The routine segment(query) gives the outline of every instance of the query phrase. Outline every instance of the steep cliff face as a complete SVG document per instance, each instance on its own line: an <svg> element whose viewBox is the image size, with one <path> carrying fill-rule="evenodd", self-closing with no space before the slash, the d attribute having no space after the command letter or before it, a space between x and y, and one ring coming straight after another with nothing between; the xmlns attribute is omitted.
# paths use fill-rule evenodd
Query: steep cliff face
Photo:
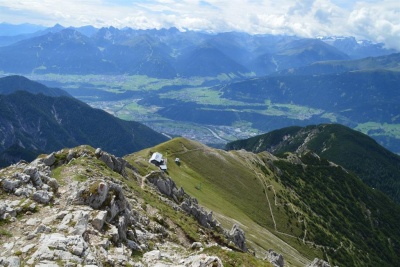
<svg viewBox="0 0 400 267"><path fill-rule="evenodd" d="M205 213L205 218L194 214L203 214L204 210L197 204L197 200L191 197L181 189L179 193L171 179L161 174L154 173L151 177L141 177L127 161L99 149L95 150L90 147L82 146L70 150L65 149L37 159L30 163L20 162L0 171L0 238L3 249L0 253L0 266L75 266L80 265L103 266L153 266L159 264L167 266L224 266L220 257L228 254L238 254L241 261L262 266L270 266L267 261L258 260L248 253L238 252L244 248L237 245L246 243L244 235L237 235L239 228L232 232L222 229L210 213ZM179 199L165 191L166 183ZM187 206L188 201L193 204Z"/></svg>

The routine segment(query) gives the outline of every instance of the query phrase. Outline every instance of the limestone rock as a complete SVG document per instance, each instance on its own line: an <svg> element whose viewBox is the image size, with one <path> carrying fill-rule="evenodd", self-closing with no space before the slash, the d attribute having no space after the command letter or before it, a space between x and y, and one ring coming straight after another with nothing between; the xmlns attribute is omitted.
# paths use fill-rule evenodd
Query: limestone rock
<svg viewBox="0 0 400 267"><path fill-rule="evenodd" d="M102 155L103 151L102 152L101 148L97 148L95 151L95 153L96 157L100 157Z"/></svg>
<svg viewBox="0 0 400 267"><path fill-rule="evenodd" d="M31 179L33 183L37 188L41 188L43 185L43 183L39 172L35 172L32 176L31 174Z"/></svg>
<svg viewBox="0 0 400 267"><path fill-rule="evenodd" d="M6 203L2 202L0 202L0 217L6 212L7 208L7 207Z"/></svg>
<svg viewBox="0 0 400 267"><path fill-rule="evenodd" d="M17 256L10 256L12 257L8 257L4 262L5 262L4 266L13 267L19 267L21 262L20 258ZM0 266L2 266L1 264Z"/></svg>
<svg viewBox="0 0 400 267"><path fill-rule="evenodd" d="M48 166L52 166L55 163L56 159L54 151L53 153L52 153L43 159L43 163Z"/></svg>
<svg viewBox="0 0 400 267"><path fill-rule="evenodd" d="M54 178L49 178L47 182L48 185L52 188L53 192L57 192L59 187L59 185L56 179Z"/></svg>
<svg viewBox="0 0 400 267"><path fill-rule="evenodd" d="M28 264L32 263L36 261L47 260L52 261L58 259L67 262L73 261L79 263L84 262L83 256L88 248L87 244L84 240L82 236L65 236L59 233L54 233L47 235L45 234L40 237L38 249L35 251L27 262Z"/></svg>
<svg viewBox="0 0 400 267"><path fill-rule="evenodd" d="M127 242L127 247L131 249L132 250L137 251L141 251L142 249L135 241L131 240L128 239Z"/></svg>
<svg viewBox="0 0 400 267"><path fill-rule="evenodd" d="M30 179L30 176L24 173L19 173L19 172L15 174L15 177L20 180L20 181L24 183L28 183Z"/></svg>
<svg viewBox="0 0 400 267"><path fill-rule="evenodd" d="M96 157L102 161L111 169L116 172L120 174L125 175L125 167L133 168L128 162L123 159L110 154L103 151L99 148L97 148L95 152Z"/></svg>
<svg viewBox="0 0 400 267"><path fill-rule="evenodd" d="M73 230L72 230L71 234L76 235L83 235L86 230L87 230L88 224L88 220L89 216L88 212L83 211L79 211L81 212L78 212L75 219L76 223Z"/></svg>
<svg viewBox="0 0 400 267"><path fill-rule="evenodd" d="M156 181L156 185L160 192L165 195L170 196L172 196L173 190L173 188L176 188L176 186L174 182L170 179L159 179Z"/></svg>
<svg viewBox="0 0 400 267"><path fill-rule="evenodd" d="M40 174L37 169L38 168L31 166L29 166L24 169L24 173L30 176L31 182L32 180L33 185L39 188L41 188L43 184L43 183L41 179Z"/></svg>
<svg viewBox="0 0 400 267"><path fill-rule="evenodd" d="M107 213L107 211L99 211L95 218L93 219L91 223L94 228L99 231L103 228L104 223L106 219Z"/></svg>
<svg viewBox="0 0 400 267"><path fill-rule="evenodd" d="M5 179L2 183L3 190L7 191L8 192L14 192L21 184L22 183L18 180L13 180Z"/></svg>
<svg viewBox="0 0 400 267"><path fill-rule="evenodd" d="M284 265L284 259L282 255L278 253L271 249L269 249L265 258L265 259L274 265L274 267L283 267Z"/></svg>
<svg viewBox="0 0 400 267"><path fill-rule="evenodd" d="M118 228L119 241L126 242L127 238L126 234L127 230L127 222L126 217L122 216L119 217L117 228Z"/></svg>
<svg viewBox="0 0 400 267"><path fill-rule="evenodd" d="M110 240L115 244L117 244L119 240L119 236L118 229L113 225L109 225L109 231L108 229L107 233L110 237Z"/></svg>
<svg viewBox="0 0 400 267"><path fill-rule="evenodd" d="M23 171L24 173L30 176L34 175L37 171L37 170L36 168L31 166L27 166Z"/></svg>
<svg viewBox="0 0 400 267"><path fill-rule="evenodd" d="M147 252L143 255L143 261L148 262L146 263L151 263L161 259L161 252L158 250L155 250Z"/></svg>
<svg viewBox="0 0 400 267"><path fill-rule="evenodd" d="M183 261L183 265L185 266L198 267L223 267L222 261L217 257L215 256L208 256L204 254L199 254L201 255L195 255L190 257Z"/></svg>
<svg viewBox="0 0 400 267"><path fill-rule="evenodd" d="M17 188L14 193L14 195L18 196L22 196L29 197L29 196L31 193L28 189L24 188Z"/></svg>
<svg viewBox="0 0 400 267"><path fill-rule="evenodd" d="M161 172L152 172L144 178L155 186L161 193L173 199L176 203L180 204L180 208L187 213L191 215L203 226L207 228L219 228L220 224L214 219L213 220L212 212L208 213L199 205L196 199L191 197L185 193L182 187L178 189L175 183L171 178L167 177Z"/></svg>
<svg viewBox="0 0 400 267"><path fill-rule="evenodd" d="M321 259L315 258L311 263L306 266L307 267L331 267L329 263Z"/></svg>
<svg viewBox="0 0 400 267"><path fill-rule="evenodd" d="M247 251L245 235L244 231L236 224L234 224L230 232L229 233L229 239L241 250L246 252Z"/></svg>
<svg viewBox="0 0 400 267"><path fill-rule="evenodd" d="M27 220L25 224L28 226L35 226L40 223L40 220L37 218L31 218Z"/></svg>
<svg viewBox="0 0 400 267"><path fill-rule="evenodd" d="M74 150L70 149L67 155L66 159L68 162L72 160L74 157L75 159L76 154Z"/></svg>
<svg viewBox="0 0 400 267"><path fill-rule="evenodd" d="M105 153L101 153L100 157L98 158L102 161L111 169L113 170L114 168L114 163L111 156Z"/></svg>
<svg viewBox="0 0 400 267"><path fill-rule="evenodd" d="M50 192L42 190L38 190L32 195L32 199L37 202L43 204L47 204L52 200L53 196L54 195Z"/></svg>
<svg viewBox="0 0 400 267"><path fill-rule="evenodd" d="M106 266L222 266L221 261L216 257L204 255L191 256L194 251L187 250L189 242L182 235L182 243L178 244L167 241L179 234L173 220L163 218L158 207L146 202L125 184L121 176L115 173L111 175L109 168L103 174L104 166L98 163L97 159L107 162L113 171L122 175L129 164L124 160L97 149L95 157L92 151L87 149L70 149L66 160L57 161L58 166L64 164L64 172L69 176L61 177L63 182L59 184L52 176L50 166L54 166L56 158L62 159L68 151L64 150L51 154L44 159L37 159L31 163L21 162L0 173L1 191L5 183L8 190L5 201L0 201L0 220L6 218L13 222L6 227L17 227L24 230L14 233L12 238L4 237L5 242L1 244L0 259L0 266L10 266L11 259L21 259L15 266ZM156 173L151 183L159 192L157 198L172 207L183 216L192 215L203 227L212 228L219 226L212 213L203 209L195 198L190 197L182 188L178 188L171 178ZM78 164L69 164L70 161L78 157L83 160L94 160L83 167ZM138 262L132 262L138 258L131 257L133 251L139 251L146 256ZM77 182L72 178L77 174L87 176L87 182ZM190 247L202 251L202 243L196 242ZM206 245L208 236L203 235L201 240ZM15 256L17 251L23 252L19 258ZM136 176L138 182L143 177ZM45 206L51 202L54 204Z"/></svg>
<svg viewBox="0 0 400 267"><path fill-rule="evenodd" d="M110 246L110 242L107 238L103 238L103 239L96 243L95 244L95 245L103 248L104 249L108 250Z"/></svg>
<svg viewBox="0 0 400 267"><path fill-rule="evenodd" d="M198 242L193 242L191 246L191 249L195 250L202 249L203 247L202 243Z"/></svg>
<svg viewBox="0 0 400 267"><path fill-rule="evenodd" d="M51 228L43 224L41 224L34 230L33 234L44 233L49 233L51 232Z"/></svg>

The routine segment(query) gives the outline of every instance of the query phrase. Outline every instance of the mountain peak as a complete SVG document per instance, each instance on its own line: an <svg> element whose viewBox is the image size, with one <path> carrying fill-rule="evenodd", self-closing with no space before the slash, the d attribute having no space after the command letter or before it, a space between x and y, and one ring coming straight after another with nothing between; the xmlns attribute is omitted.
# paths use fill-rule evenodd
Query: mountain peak
<svg viewBox="0 0 400 267"><path fill-rule="evenodd" d="M58 32L64 29L66 29L65 27L57 23L58 24L53 25L55 26L50 27L43 31L45 32L49 32L53 33Z"/></svg>
<svg viewBox="0 0 400 267"><path fill-rule="evenodd" d="M65 27L58 23L57 23L52 27L50 28L57 29L64 29Z"/></svg>

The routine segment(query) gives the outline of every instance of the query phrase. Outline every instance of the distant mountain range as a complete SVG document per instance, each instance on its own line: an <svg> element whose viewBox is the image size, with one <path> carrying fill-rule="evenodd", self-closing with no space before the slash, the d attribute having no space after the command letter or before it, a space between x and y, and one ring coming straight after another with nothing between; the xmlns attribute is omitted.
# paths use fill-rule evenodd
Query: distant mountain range
<svg viewBox="0 0 400 267"><path fill-rule="evenodd" d="M76 28L65 28L57 23L54 27L32 33L9 36L0 36L0 70L5 72L18 73L103 74L138 74L161 78L169 78L181 76L216 76L220 74L229 74L233 77L243 77L251 75L265 75L285 69L302 67L318 61L335 60L343 60L365 56L374 56L392 53L396 51L386 49L380 44L365 43L355 42L355 38L348 38L352 45L350 50L347 46L338 43L329 39L305 39L288 36L256 35L235 32L215 34L208 34L190 31L180 32L176 28L156 30L135 30L127 28L121 30L113 27L97 29L91 26Z"/></svg>
<svg viewBox="0 0 400 267"><path fill-rule="evenodd" d="M366 40L362 40L358 41L353 37L335 36L326 37L318 38L324 42L335 47L341 51L349 55L351 58L356 59L368 57L372 57L381 56L387 53L383 51L389 51L394 53L399 51L385 49L383 43L379 43L375 44L370 41Z"/></svg>
<svg viewBox="0 0 400 267"><path fill-rule="evenodd" d="M40 36L49 33L54 33L65 29L65 27L59 24L53 25L55 26L49 28L38 25L27 24L15 25L3 23L0 27L0 47L5 46L27 39ZM90 26L77 27L79 28L70 27L77 30L83 34L90 36L98 30L94 27L89 25Z"/></svg>
<svg viewBox="0 0 400 267"><path fill-rule="evenodd" d="M400 204L400 156L393 153L380 146L376 141L364 134L341 125L335 124L322 124L303 127L287 127L244 140L235 141L227 144L226 148L235 150L244 149L257 153L264 151L270 152L276 155L283 155L288 152L302 154L310 152L315 153L322 158L326 159L344 167L358 175L365 183L372 187L380 190Z"/></svg>
<svg viewBox="0 0 400 267"><path fill-rule="evenodd" d="M347 60L327 61L323 61L315 62L309 65L293 69L279 71L279 75L314 75L333 74L346 72L363 71L379 70L400 71L400 53L394 53L389 55L373 57L369 57L355 60Z"/></svg>
<svg viewBox="0 0 400 267"><path fill-rule="evenodd" d="M169 98L167 92L194 86L181 83L181 79L173 86L163 88L164 95L160 98L157 91L144 89L139 105L146 107L154 105L158 106L157 113L163 117L177 121L230 126L239 121L248 122L256 129L263 132L293 125L305 126L309 124L336 122L352 127L364 127L364 132L372 135L381 144L395 152L400 152L400 140L396 131L378 129L379 125L388 124L395 126L399 121L399 93L400 53L385 48L383 44L374 44L368 41L358 41L352 37L325 37L310 39L279 35L252 35L245 33L231 32L212 34L190 31L181 32L175 28L154 30L136 30L129 28L119 29L112 27L98 29L91 26L66 28L58 24L53 27L32 33L5 37L16 37L20 38L0 47L0 71L7 73L47 74L102 75L144 75L153 78L168 79L201 76L217 79L208 83L206 78L201 86L210 87L220 81L215 77L227 77L221 85L210 88L222 99L234 104L228 106L194 102L184 99ZM74 90L76 96L89 96L85 98L108 101L133 97L133 91L123 89L116 93L96 88L96 84L90 84L90 91L86 90L87 86L75 81L65 86L74 86L81 89ZM101 95L101 98L92 98L92 94ZM254 108L248 106L254 103Z"/></svg>
<svg viewBox="0 0 400 267"><path fill-rule="evenodd" d="M71 97L65 91L49 88L20 76L0 78L0 165L4 166L22 159L31 160L39 154L61 149L65 147L71 147L81 144L89 144L95 147L101 147L121 156L167 140L166 137L137 122L120 120L102 110L94 109L80 101Z"/></svg>
<svg viewBox="0 0 400 267"><path fill-rule="evenodd" d="M298 75L270 76L252 79L230 84L226 86L221 86L221 90L223 98L252 103L264 103L267 99L273 103L289 103L321 109L327 112L331 112L335 113L340 121L347 121L362 122L375 121L397 123L400 119L396 114L400 114L400 106L397 104L400 99L399 88L400 90L400 72L384 70L372 70L368 71L347 72L322 75Z"/></svg>

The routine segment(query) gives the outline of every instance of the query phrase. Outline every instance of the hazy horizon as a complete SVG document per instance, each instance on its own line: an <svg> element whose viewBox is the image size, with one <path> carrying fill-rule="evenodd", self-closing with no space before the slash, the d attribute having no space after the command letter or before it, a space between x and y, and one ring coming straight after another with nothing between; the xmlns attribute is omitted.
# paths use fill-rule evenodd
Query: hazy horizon
<svg viewBox="0 0 400 267"><path fill-rule="evenodd" d="M388 48L400 49L400 2L396 0L384 0L380 1L366 0L362 1L352 0L305 0L301 1L285 0L280 1L248 0L227 1L223 0L210 0L206 1L190 0L179 1L173 0L137 0L133 1L125 0L102 0L68 1L55 0L29 1L25 0L17 1L0 0L0 12L3 22L14 24L31 23L49 27L58 23L66 27L70 26L77 27L88 25L92 25L98 28L112 26L119 28L128 27L136 29L156 29L176 27L181 30L189 30L211 32L219 32L236 31L254 34L277 34L296 35L302 37L335 36L353 36L359 39L366 39L376 42L384 42Z"/></svg>

